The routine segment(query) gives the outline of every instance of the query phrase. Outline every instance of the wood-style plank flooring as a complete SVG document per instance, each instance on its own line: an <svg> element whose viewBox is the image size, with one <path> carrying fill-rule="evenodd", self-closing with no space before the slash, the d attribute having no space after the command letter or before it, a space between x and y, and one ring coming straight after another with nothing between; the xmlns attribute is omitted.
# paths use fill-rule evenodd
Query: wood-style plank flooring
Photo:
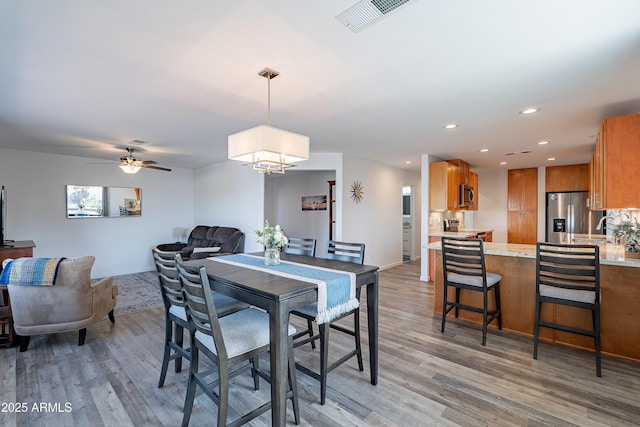
<svg viewBox="0 0 640 427"><path fill-rule="evenodd" d="M482 331L476 326L452 319L448 321L445 335L440 333L440 317L433 315L432 283L419 282L419 263L411 262L380 273L380 378L377 386L369 385L368 354L365 350L365 372L359 372L354 359L330 374L327 404L319 405L319 384L305 375L297 373L303 426L416 426L420 425L505 426L598 426L640 425L640 362L603 357L602 378L596 378L593 353L541 343L538 361L532 360L532 342L529 338L490 328L486 348L480 345ZM180 374L175 373L171 365L164 388L157 388L162 355L164 321L162 308L117 316L113 327L107 319L89 328L84 347L76 347L77 333L65 333L32 337L28 352L19 353L16 347L0 350L0 426L177 426L181 421L188 363ZM232 406L241 409L269 398L269 388L264 381L260 391L253 392L251 379L249 374L237 377L232 386ZM205 395L196 398L191 426L215 425L216 408ZM349 338L332 330L330 354L334 355L352 343ZM296 357L307 362L317 361L317 350L296 349ZM250 424L256 426L270 425L269 412ZM366 315L363 311L362 321L366 349ZM289 410L288 421L294 423ZM261 365L268 367L267 359Z"/></svg>

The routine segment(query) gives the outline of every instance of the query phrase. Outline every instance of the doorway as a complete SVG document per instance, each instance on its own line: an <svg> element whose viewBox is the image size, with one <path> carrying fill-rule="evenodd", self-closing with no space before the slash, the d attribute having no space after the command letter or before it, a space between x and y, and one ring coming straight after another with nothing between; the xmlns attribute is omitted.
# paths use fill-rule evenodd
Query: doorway
<svg viewBox="0 0 640 427"><path fill-rule="evenodd" d="M414 234L413 230L414 222L414 214L413 191L412 186L403 186L402 189L402 259L404 263L415 258L413 252L413 238Z"/></svg>

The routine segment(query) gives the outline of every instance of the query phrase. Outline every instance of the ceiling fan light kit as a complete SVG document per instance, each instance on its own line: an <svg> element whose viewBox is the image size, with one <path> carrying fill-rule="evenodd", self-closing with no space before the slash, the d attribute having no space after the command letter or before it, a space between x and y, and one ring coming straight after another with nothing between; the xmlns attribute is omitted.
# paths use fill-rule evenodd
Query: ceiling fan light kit
<svg viewBox="0 0 640 427"><path fill-rule="evenodd" d="M135 158L133 154L134 154L135 149L131 147L126 148L128 155L120 158L119 167L126 173L131 175L136 173L142 168L146 168L159 170L166 171L171 171L171 169L158 166L155 166L156 161L145 161Z"/></svg>
<svg viewBox="0 0 640 427"><path fill-rule="evenodd" d="M126 161L121 161L120 165L119 166L124 172L130 174L134 174L138 172L141 168L142 167L136 164L134 164L138 162L134 162L130 163Z"/></svg>
<svg viewBox="0 0 640 427"><path fill-rule="evenodd" d="M280 74L276 71L266 68L258 74L268 79L268 124L259 126L233 134L228 137L228 158L232 160L241 161L260 173L285 173L285 169L296 166L292 163L309 159L309 137L270 126L270 80Z"/></svg>

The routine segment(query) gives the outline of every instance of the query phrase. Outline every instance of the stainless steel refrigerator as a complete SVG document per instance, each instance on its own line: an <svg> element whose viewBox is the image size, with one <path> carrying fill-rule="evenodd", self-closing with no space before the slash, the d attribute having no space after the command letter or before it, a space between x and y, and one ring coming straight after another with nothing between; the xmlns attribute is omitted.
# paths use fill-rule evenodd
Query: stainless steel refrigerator
<svg viewBox="0 0 640 427"><path fill-rule="evenodd" d="M604 223L598 231L597 228L606 211L591 211L588 207L588 192L568 192L566 193L547 193L546 204L547 208L546 223L546 241L550 243L575 243L574 239L582 240L590 235L596 238L606 233Z"/></svg>

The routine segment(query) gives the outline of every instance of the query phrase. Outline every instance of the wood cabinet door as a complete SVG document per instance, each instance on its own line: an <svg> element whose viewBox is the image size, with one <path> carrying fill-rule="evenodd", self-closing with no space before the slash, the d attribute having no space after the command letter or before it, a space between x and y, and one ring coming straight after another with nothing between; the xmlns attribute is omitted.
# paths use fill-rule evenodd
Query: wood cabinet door
<svg viewBox="0 0 640 427"><path fill-rule="evenodd" d="M640 114L631 115L606 119L604 128L602 162L604 172L603 191L604 200L603 209L615 209L634 208L640 206L640 180L636 179L638 168L638 159L640 159Z"/></svg>
<svg viewBox="0 0 640 427"><path fill-rule="evenodd" d="M509 170L508 175L508 243L521 243L531 244L536 242L537 238L537 200L538 196L537 173L537 168Z"/></svg>
<svg viewBox="0 0 640 427"><path fill-rule="evenodd" d="M537 210L527 210L522 212L520 230L520 241L517 243L526 244L536 244L537 240Z"/></svg>
<svg viewBox="0 0 640 427"><path fill-rule="evenodd" d="M460 187L459 182L459 168L457 165L447 162L446 161L448 170L447 175L448 186L447 191L447 210L457 210L459 206L459 191Z"/></svg>
<svg viewBox="0 0 640 427"><path fill-rule="evenodd" d="M511 210L507 212L508 230L508 243L520 243L521 233L521 210Z"/></svg>
<svg viewBox="0 0 640 427"><path fill-rule="evenodd" d="M574 169L572 164L567 166L561 166L547 167L545 170L545 182L546 192L557 192L572 191L574 186Z"/></svg>
<svg viewBox="0 0 640 427"><path fill-rule="evenodd" d="M600 127L600 131L596 143L592 161L593 165L593 173L591 185L591 203L592 209L603 209L604 197L603 191L604 187L604 174L603 155L604 143L605 127L603 122Z"/></svg>
<svg viewBox="0 0 640 427"><path fill-rule="evenodd" d="M589 164L579 164L575 165L571 165L547 167L545 171L545 186L546 192L558 192L581 191L589 191Z"/></svg>
<svg viewBox="0 0 640 427"><path fill-rule="evenodd" d="M587 162L586 164L582 164L574 165L574 191L589 191L590 177L590 166Z"/></svg>
<svg viewBox="0 0 640 427"><path fill-rule="evenodd" d="M508 211L520 211L522 208L522 188L524 181L524 174L522 169L516 170L508 170Z"/></svg>
<svg viewBox="0 0 640 427"><path fill-rule="evenodd" d="M473 210L478 210L479 203L478 202L479 194L478 190L479 186L478 181L478 174L474 172L470 172L469 175L470 178L469 181L470 186L473 188L474 194L474 199L473 206L468 209Z"/></svg>
<svg viewBox="0 0 640 427"><path fill-rule="evenodd" d="M447 175L447 162L434 162L429 165L430 170L429 195L429 205L430 210L434 210L443 211L447 209L448 184Z"/></svg>
<svg viewBox="0 0 640 427"><path fill-rule="evenodd" d="M537 172L537 168L529 168L523 169L522 196L522 210L537 210L538 190Z"/></svg>

